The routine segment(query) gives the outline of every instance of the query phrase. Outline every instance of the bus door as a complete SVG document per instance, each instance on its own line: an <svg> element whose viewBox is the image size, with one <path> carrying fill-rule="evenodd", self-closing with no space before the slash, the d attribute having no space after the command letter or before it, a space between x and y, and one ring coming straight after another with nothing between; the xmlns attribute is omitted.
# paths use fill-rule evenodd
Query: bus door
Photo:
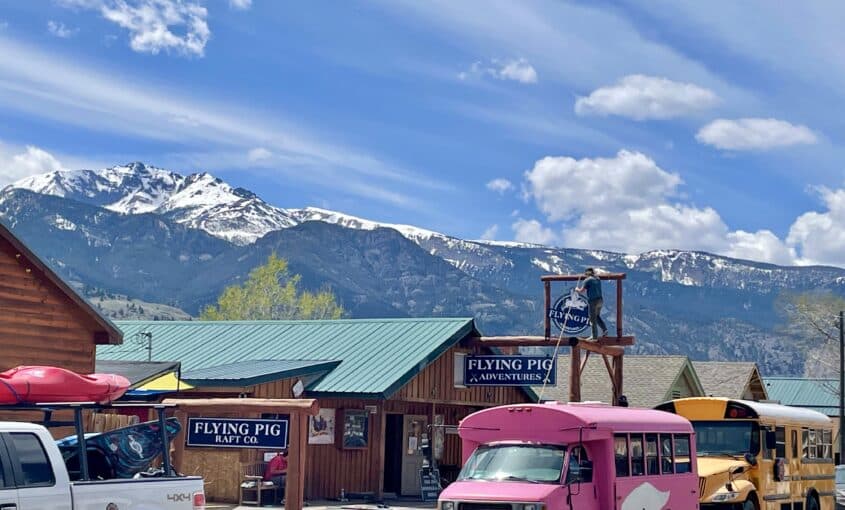
<svg viewBox="0 0 845 510"><path fill-rule="evenodd" d="M569 504L562 507L578 510L583 509L588 510L599 509L598 498L598 492L594 480L593 466L592 459L583 445L577 445L570 451L568 467L565 482L564 492Z"/></svg>

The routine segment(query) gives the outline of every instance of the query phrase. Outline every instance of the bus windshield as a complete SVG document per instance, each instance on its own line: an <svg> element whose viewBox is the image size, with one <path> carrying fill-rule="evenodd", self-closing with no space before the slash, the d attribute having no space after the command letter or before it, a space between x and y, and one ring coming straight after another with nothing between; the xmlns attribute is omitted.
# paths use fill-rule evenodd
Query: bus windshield
<svg viewBox="0 0 845 510"><path fill-rule="evenodd" d="M475 450L460 473L459 480L511 481L521 482L544 483L559 483L561 478L566 446L526 444L501 444L499 445L482 445Z"/></svg>
<svg viewBox="0 0 845 510"><path fill-rule="evenodd" d="M698 456L715 455L742 455L748 452L756 456L760 450L759 437L759 427L756 422L748 421L695 421L693 424L696 436L696 447Z"/></svg>

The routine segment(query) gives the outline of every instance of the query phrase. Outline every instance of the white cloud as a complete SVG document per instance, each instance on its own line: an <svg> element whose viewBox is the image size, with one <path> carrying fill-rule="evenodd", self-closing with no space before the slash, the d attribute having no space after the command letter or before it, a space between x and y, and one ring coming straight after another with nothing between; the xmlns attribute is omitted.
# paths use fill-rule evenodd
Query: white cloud
<svg viewBox="0 0 845 510"><path fill-rule="evenodd" d="M802 144L814 144L818 141L816 135L806 126L792 124L786 121L769 118L743 118L738 120L718 119L711 122L700 129L696 136L698 142L727 150L763 150L778 147Z"/></svg>
<svg viewBox="0 0 845 510"><path fill-rule="evenodd" d="M798 217L791 227L786 242L798 248L800 261L805 264L825 264L845 266L845 189L832 190L825 188L820 188L818 192L827 209L823 212L808 212Z"/></svg>
<svg viewBox="0 0 845 510"><path fill-rule="evenodd" d="M0 148L0 185L4 185L29 176L55 171L67 170L59 160L49 153L40 148L33 146L27 146L23 152L14 154L5 149Z"/></svg>
<svg viewBox="0 0 845 510"><path fill-rule="evenodd" d="M163 52L192 56L203 56L205 47L211 35L207 22L207 9L194 1L190 0L61 0L59 4L68 7L98 10L104 18L128 30L130 35L130 47L137 52L156 54Z"/></svg>
<svg viewBox="0 0 845 510"><path fill-rule="evenodd" d="M521 242L534 244L551 245L555 244L557 240L557 236L550 228L546 227L540 222L534 219L530 220L525 220L521 218L512 224L512 228L514 232L514 240Z"/></svg>
<svg viewBox="0 0 845 510"><path fill-rule="evenodd" d="M248 160L251 162L259 162L268 160L272 158L273 153L265 148L261 147L256 148L252 149L248 152Z"/></svg>
<svg viewBox="0 0 845 510"><path fill-rule="evenodd" d="M496 240L499 230L498 224L493 224L484 231L481 236L481 239L490 241L492 240Z"/></svg>
<svg viewBox="0 0 845 510"><path fill-rule="evenodd" d="M660 77L639 75L630 75L623 78L616 84L594 90L589 96L578 98L575 104L575 112L579 115L617 115L637 120L658 119L668 119L688 115L711 107L717 104L719 99L715 93L710 90L691 83L679 82Z"/></svg>
<svg viewBox="0 0 845 510"><path fill-rule="evenodd" d="M591 158L548 157L536 162L533 168L525 174L525 198L532 200L561 233L558 237L551 228L535 220L531 225L519 224L520 231L527 233L526 237L561 239L561 244L568 247L609 250L628 253L637 253L657 249L693 249L767 262L786 264L794 262L794 252L769 231L750 232L729 230L717 211L709 207L698 207L680 201L681 177L659 167L653 160L641 153L622 150L613 158Z"/></svg>
<svg viewBox="0 0 845 510"><path fill-rule="evenodd" d="M65 24L61 22L57 22L53 20L49 20L47 23L48 32L56 37L63 38L68 38L72 37L78 33L78 28L68 28Z"/></svg>
<svg viewBox="0 0 845 510"><path fill-rule="evenodd" d="M478 77L489 76L501 80L507 80L516 81L525 84L534 84L538 82L538 74L532 65L524 58L502 60L498 59L492 59L486 64L480 61L474 62L467 71L460 72L458 76L460 80L466 80L472 77Z"/></svg>
<svg viewBox="0 0 845 510"><path fill-rule="evenodd" d="M231 8L241 10L246 10L252 8L252 0L229 0L229 4Z"/></svg>
<svg viewBox="0 0 845 510"><path fill-rule="evenodd" d="M502 194L512 189L513 189L513 185L508 179L502 178L496 178L486 183L486 188L497 193Z"/></svg>
<svg viewBox="0 0 845 510"><path fill-rule="evenodd" d="M730 249L725 254L734 258L769 262L784 265L796 263L796 253L794 247L788 245L769 230L763 230L753 233L739 230L728 234L727 238L730 245Z"/></svg>

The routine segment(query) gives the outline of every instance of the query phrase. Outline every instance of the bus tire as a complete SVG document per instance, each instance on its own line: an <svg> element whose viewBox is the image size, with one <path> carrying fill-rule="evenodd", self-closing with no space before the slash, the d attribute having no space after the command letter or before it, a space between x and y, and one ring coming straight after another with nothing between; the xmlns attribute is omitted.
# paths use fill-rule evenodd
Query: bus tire
<svg viewBox="0 0 845 510"><path fill-rule="evenodd" d="M819 503L816 495L814 494L809 497L807 501L806 510L819 510Z"/></svg>
<svg viewBox="0 0 845 510"><path fill-rule="evenodd" d="M748 499L742 504L742 510L757 510L757 505L756 498L753 497L753 495L750 495Z"/></svg>

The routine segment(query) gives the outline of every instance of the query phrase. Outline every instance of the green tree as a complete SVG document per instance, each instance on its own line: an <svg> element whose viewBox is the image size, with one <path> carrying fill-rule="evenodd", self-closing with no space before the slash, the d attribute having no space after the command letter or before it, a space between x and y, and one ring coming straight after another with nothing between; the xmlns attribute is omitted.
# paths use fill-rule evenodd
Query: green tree
<svg viewBox="0 0 845 510"><path fill-rule="evenodd" d="M828 292L808 292L783 296L779 301L780 312L786 317L786 332L789 338L793 339L805 356L805 375L813 377L831 377L837 375L839 368L839 326L838 322L840 310L845 310L845 299Z"/></svg>
<svg viewBox="0 0 845 510"><path fill-rule="evenodd" d="M322 291L314 293L298 290L300 276L290 274L287 262L273 253L264 265L255 268L251 271L247 280L241 285L233 285L226 288L219 297L216 305L209 305L201 313L200 320L260 320L313 319L339 319L345 311L337 302L333 293L329 291Z"/></svg>

